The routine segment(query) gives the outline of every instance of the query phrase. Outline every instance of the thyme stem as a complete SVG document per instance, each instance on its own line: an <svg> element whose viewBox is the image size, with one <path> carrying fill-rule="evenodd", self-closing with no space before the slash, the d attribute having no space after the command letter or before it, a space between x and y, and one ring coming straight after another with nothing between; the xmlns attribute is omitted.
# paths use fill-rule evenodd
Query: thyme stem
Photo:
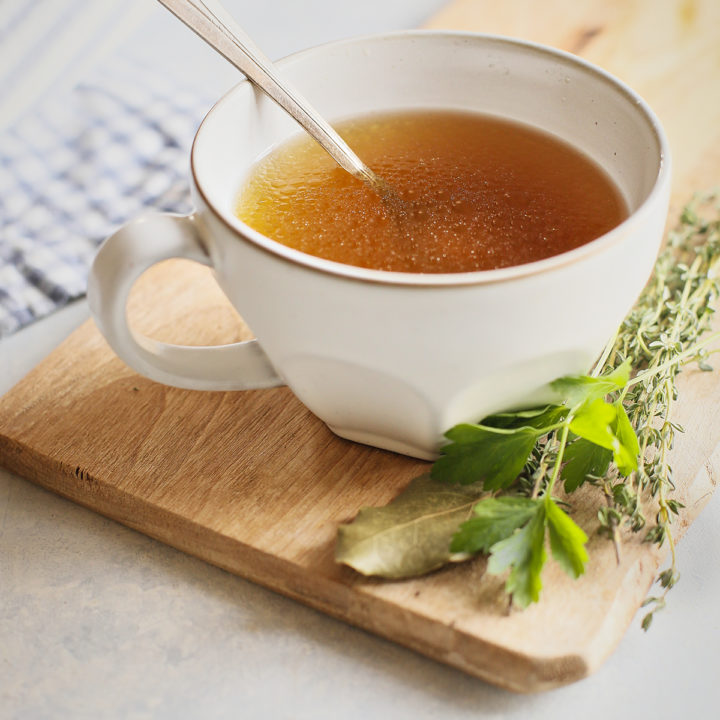
<svg viewBox="0 0 720 720"><path fill-rule="evenodd" d="M634 377L630 379L626 387L628 388L639 383L644 383L651 377L679 365L683 364L685 360L694 358L698 355L699 351L711 343L720 338L720 332L715 332L702 341L698 341L690 347L663 363L649 368L640 372Z"/></svg>

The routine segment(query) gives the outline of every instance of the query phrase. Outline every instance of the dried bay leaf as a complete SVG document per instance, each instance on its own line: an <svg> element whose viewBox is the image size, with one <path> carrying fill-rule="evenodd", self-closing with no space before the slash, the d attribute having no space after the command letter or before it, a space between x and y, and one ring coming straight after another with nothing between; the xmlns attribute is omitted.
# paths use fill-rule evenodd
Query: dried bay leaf
<svg viewBox="0 0 720 720"><path fill-rule="evenodd" d="M450 547L452 538L461 524L471 517L473 506L483 497L488 496L479 483L472 485L451 485L431 479L428 473L413 480L404 491L386 506L361 508L353 522L339 526L335 557L338 562L349 565L362 574L397 579L425 574L440 567L450 561L469 558L466 554L451 554Z"/></svg>

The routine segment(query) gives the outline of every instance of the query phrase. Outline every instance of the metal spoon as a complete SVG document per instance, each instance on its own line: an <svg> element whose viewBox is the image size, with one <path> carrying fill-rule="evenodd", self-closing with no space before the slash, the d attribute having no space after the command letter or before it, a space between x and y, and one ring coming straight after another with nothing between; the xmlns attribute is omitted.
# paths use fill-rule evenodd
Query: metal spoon
<svg viewBox="0 0 720 720"><path fill-rule="evenodd" d="M158 0L172 13L240 70L257 86L292 116L330 155L343 169L367 183L383 198L394 194L387 184L360 160L340 136L303 96L278 76L273 64L245 33L217 0Z"/></svg>

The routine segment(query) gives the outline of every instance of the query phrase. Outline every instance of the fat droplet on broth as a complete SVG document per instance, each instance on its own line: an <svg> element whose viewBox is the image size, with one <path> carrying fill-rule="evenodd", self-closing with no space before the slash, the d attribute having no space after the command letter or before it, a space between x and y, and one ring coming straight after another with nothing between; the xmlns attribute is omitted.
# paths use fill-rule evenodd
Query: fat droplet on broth
<svg viewBox="0 0 720 720"><path fill-rule="evenodd" d="M394 189L401 200L400 208L383 200L365 185L336 166L314 141L304 137L292 140L261 159L238 194L236 215L269 238L307 253L343 263L382 270L429 273L481 270L527 263L566 251L592 240L621 222L628 214L622 196L602 169L574 148L531 127L488 116L452 111L414 111L360 118L338 125L338 130L361 158Z"/></svg>

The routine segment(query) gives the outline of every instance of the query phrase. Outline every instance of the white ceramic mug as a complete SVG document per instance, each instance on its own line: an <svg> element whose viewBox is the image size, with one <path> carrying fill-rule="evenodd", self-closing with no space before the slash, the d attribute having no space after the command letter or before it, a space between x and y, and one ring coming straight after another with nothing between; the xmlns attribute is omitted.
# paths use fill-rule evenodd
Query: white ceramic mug
<svg viewBox="0 0 720 720"><path fill-rule="evenodd" d="M575 250L537 262L499 270L430 275L387 272L349 266L303 254L259 234L233 216L233 200L255 159L298 131L296 123L245 80L214 105L196 135L191 160L196 212L189 216L154 215L131 222L107 240L97 255L89 281L89 302L98 325L117 355L140 373L168 385L207 390L264 388L286 383L309 409L341 437L423 458L435 458L446 429L513 406L543 402L548 396L548 382L561 375L587 371L632 305L651 272L666 220L670 185L668 144L658 121L640 97L613 77L568 53L505 38L445 32L405 32L339 42L302 52L281 62L282 71L328 119L335 120L383 110L418 108L452 108L493 114L528 123L566 139L605 168L628 202L631 217L607 234ZM212 348L170 346L135 335L127 325L125 307L131 285L150 265L171 257L186 257L213 267L219 284L258 340Z"/></svg>

